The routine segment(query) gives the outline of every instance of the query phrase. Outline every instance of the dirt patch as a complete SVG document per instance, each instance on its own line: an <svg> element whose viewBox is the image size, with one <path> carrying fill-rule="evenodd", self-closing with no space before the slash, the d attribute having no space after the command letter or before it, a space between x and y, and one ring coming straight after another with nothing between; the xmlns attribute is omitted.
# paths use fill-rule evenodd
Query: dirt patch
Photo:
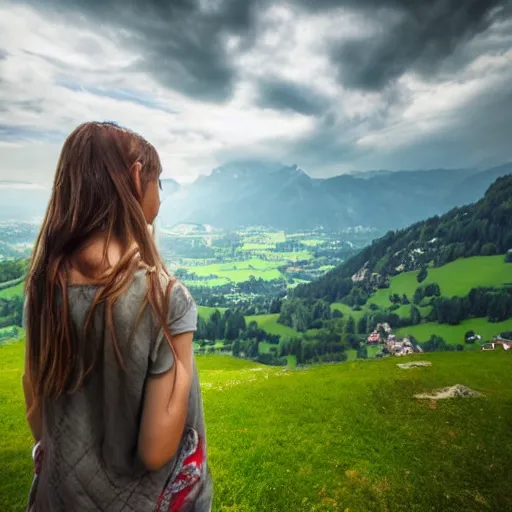
<svg viewBox="0 0 512 512"><path fill-rule="evenodd" d="M474 397L479 397L484 395L467 387L459 384L456 385L439 389L434 390L430 393L417 394L413 397L420 399L428 399L433 400L450 398L457 397L467 398Z"/></svg>
<svg viewBox="0 0 512 512"><path fill-rule="evenodd" d="M430 366L433 364L431 362L425 361L414 361L416 362L402 363L397 364L398 368L406 369L414 367L425 367Z"/></svg>

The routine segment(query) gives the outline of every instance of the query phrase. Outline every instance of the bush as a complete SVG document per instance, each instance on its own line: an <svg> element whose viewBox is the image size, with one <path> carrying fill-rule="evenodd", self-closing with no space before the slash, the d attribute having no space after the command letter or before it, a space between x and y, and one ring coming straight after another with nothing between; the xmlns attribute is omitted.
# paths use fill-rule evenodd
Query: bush
<svg viewBox="0 0 512 512"><path fill-rule="evenodd" d="M426 267L422 267L419 271L417 275L417 279L418 283L422 283L427 277L428 276L428 272Z"/></svg>
<svg viewBox="0 0 512 512"><path fill-rule="evenodd" d="M485 256L494 255L497 253L497 249L495 244L493 243L487 243L482 246L481 251L481 255Z"/></svg>
<svg viewBox="0 0 512 512"><path fill-rule="evenodd" d="M276 366L286 366L287 364L287 359L283 357L279 358L275 357L273 354L269 353L264 353L266 354L259 354L256 360L261 363L264 364Z"/></svg>

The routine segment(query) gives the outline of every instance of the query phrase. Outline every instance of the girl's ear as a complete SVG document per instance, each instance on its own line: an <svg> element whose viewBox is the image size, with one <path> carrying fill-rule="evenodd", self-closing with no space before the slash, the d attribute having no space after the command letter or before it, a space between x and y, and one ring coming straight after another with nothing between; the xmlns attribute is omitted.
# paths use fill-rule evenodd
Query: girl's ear
<svg viewBox="0 0 512 512"><path fill-rule="evenodd" d="M140 162L135 162L130 169L130 174L133 180L137 194L139 200L141 201L143 197L142 183L141 178L141 172L142 166Z"/></svg>

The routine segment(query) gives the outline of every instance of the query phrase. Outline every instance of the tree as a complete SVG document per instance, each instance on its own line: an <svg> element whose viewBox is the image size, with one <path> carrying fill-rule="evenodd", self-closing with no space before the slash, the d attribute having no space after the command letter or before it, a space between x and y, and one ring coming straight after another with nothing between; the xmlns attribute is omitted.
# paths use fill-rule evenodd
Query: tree
<svg viewBox="0 0 512 512"><path fill-rule="evenodd" d="M345 333L348 334L355 334L355 322L353 317L351 315L350 318L349 316L345 325Z"/></svg>
<svg viewBox="0 0 512 512"><path fill-rule="evenodd" d="M359 346L357 350L357 356L355 356L359 359L368 359L368 353L367 346L363 344Z"/></svg>
<svg viewBox="0 0 512 512"><path fill-rule="evenodd" d="M280 298L276 298L272 300L270 307L270 312L271 314L280 313L281 309L282 302Z"/></svg>
<svg viewBox="0 0 512 512"><path fill-rule="evenodd" d="M240 355L240 339L239 341L238 339L234 341L232 349L232 355L235 357L239 357Z"/></svg>
<svg viewBox="0 0 512 512"><path fill-rule="evenodd" d="M417 275L417 279L418 283L421 283L427 278L428 274L427 268L424 265L419 271Z"/></svg>
<svg viewBox="0 0 512 512"><path fill-rule="evenodd" d="M365 315L359 319L357 323L357 332L360 334L366 334L368 331L368 317L369 316Z"/></svg>
<svg viewBox="0 0 512 512"><path fill-rule="evenodd" d="M415 291L413 297L413 303L415 304L419 304L423 298L423 289L420 287L418 287Z"/></svg>
<svg viewBox="0 0 512 512"><path fill-rule="evenodd" d="M417 325L422 322L421 321L421 316L420 312L417 307L413 306L411 306L410 315L410 320L412 325Z"/></svg>
<svg viewBox="0 0 512 512"><path fill-rule="evenodd" d="M497 251L496 244L492 243L487 243L482 246L481 251L481 255L486 256L493 255L497 253Z"/></svg>
<svg viewBox="0 0 512 512"><path fill-rule="evenodd" d="M389 295L389 299L391 303L396 304L397 304L401 303L402 299L401 298L397 293L394 293Z"/></svg>
<svg viewBox="0 0 512 512"><path fill-rule="evenodd" d="M468 344L474 343L475 332L472 330L466 332L464 338L466 343L470 343Z"/></svg>

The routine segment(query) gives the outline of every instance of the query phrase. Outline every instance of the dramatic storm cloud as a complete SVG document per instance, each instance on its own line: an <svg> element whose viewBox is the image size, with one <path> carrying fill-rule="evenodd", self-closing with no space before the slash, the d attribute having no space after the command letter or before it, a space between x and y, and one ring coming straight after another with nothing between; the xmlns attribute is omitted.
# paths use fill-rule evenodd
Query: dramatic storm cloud
<svg viewBox="0 0 512 512"><path fill-rule="evenodd" d="M512 160L509 136L512 130L512 2L491 0L432 0L298 0L287 2L225 0L111 1L50 0L46 2L4 2L0 7L0 178L49 183L63 139L78 124L87 120L114 120L145 135L160 151L166 176L187 182L229 159L249 156L298 164L317 177L370 169L415 169L435 167L484 167Z"/></svg>

